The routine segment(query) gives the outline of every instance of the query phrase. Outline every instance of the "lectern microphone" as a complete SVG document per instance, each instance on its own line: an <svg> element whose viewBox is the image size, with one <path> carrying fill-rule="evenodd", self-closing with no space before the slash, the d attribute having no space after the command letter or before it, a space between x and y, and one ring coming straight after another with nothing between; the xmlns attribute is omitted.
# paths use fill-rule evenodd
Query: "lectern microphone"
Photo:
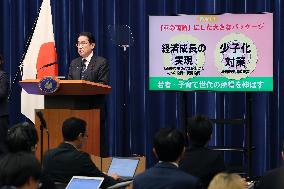
<svg viewBox="0 0 284 189"><path fill-rule="evenodd" d="M35 112L37 113L36 114L40 120L41 124L41 126L47 130L48 133L47 125L46 127L46 122L41 111L39 110Z"/></svg>

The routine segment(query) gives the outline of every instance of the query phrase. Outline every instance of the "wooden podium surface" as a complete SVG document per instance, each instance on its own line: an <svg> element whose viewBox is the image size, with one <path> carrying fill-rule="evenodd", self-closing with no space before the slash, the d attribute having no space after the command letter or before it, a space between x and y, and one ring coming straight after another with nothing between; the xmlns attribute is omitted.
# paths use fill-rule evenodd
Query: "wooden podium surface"
<svg viewBox="0 0 284 189"><path fill-rule="evenodd" d="M104 94L108 94L111 90L110 86L83 80L59 80L60 85L57 91L51 94L46 94L39 89L39 79L34 79L32 80L26 80L20 81L20 84L25 91L30 94L44 95L45 101L45 106L44 110L39 110L43 113L49 131L50 141L49 148L54 148L58 146L63 141L62 132L62 125L65 119L72 117L80 118L86 121L87 125L88 137L86 146L82 149L88 153L98 156L100 155L100 109L95 109L97 108L93 102L98 96L98 98ZM43 136L43 149L44 153L48 148L47 137L48 136L45 130ZM35 124L40 138L40 121L36 116L35 120ZM40 159L40 142L39 140L38 148L36 153L38 158Z"/></svg>
<svg viewBox="0 0 284 189"><path fill-rule="evenodd" d="M50 94L46 94L39 89L38 84L40 80L38 79L28 79L19 82L21 86L28 94L49 95L92 95L103 94L107 94L111 91L111 87L110 86L83 80L59 80L59 85L60 83L59 89L54 93Z"/></svg>

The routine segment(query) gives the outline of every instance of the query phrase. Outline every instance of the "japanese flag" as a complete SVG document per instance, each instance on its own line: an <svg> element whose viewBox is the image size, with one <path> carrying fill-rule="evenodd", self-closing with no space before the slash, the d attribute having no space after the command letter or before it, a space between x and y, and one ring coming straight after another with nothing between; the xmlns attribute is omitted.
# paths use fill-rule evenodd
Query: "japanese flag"
<svg viewBox="0 0 284 189"><path fill-rule="evenodd" d="M43 0L40 10L39 14L33 34L25 56L23 61L23 65L22 80L29 79L40 79L46 76L57 76L58 74L57 56L55 47L55 43L53 30L51 9L50 0ZM21 112L34 123L35 117L35 109L44 109L44 96L40 95L32 95L25 92L27 91L22 90L21 97Z"/></svg>

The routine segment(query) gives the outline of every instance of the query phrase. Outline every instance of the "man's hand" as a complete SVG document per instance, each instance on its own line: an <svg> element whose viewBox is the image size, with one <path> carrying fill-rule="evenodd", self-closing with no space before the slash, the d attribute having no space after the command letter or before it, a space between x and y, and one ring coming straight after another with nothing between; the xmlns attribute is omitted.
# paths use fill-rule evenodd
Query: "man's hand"
<svg viewBox="0 0 284 189"><path fill-rule="evenodd" d="M111 173L113 174L107 174L110 176L116 180L117 180L121 179L119 175L115 173Z"/></svg>

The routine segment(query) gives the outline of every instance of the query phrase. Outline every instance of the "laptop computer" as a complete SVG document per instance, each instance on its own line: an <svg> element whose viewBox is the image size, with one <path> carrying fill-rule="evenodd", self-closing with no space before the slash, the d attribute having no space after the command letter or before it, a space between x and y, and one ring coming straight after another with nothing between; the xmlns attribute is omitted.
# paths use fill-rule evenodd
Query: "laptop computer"
<svg viewBox="0 0 284 189"><path fill-rule="evenodd" d="M92 188L93 189L99 189L99 188L102 183L104 179L103 177L95 177L77 176L73 176L69 183L68 184L66 188L67 189L88 189Z"/></svg>
<svg viewBox="0 0 284 189"><path fill-rule="evenodd" d="M131 158L113 157L109 167L108 170L108 174L110 174L115 173L119 175L123 181L133 180L134 175L139 163L139 158Z"/></svg>

